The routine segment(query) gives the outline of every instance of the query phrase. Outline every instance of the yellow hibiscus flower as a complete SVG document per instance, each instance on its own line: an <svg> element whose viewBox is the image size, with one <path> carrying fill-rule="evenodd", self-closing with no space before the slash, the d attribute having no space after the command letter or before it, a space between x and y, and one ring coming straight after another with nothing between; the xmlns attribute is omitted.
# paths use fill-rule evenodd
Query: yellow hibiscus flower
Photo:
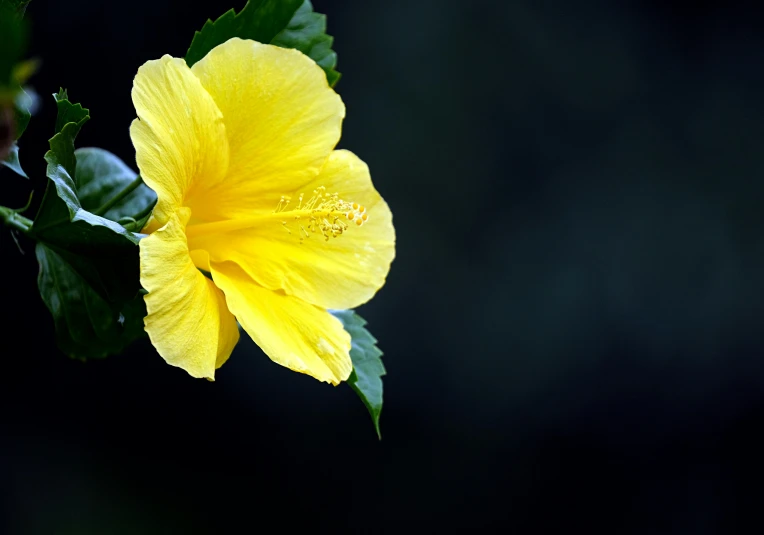
<svg viewBox="0 0 764 535"><path fill-rule="evenodd" d="M353 308L369 300L384 283L395 253L395 236L390 209L372 185L367 165L348 150L333 150L340 138L345 109L342 100L328 85L324 72L313 60L298 51L235 38L216 47L190 69L182 59L165 56L139 67L131 96L138 116L129 129L143 181L157 193L158 201L140 244L140 269L148 315L143 321L152 343L164 360L194 376L214 379L214 372L227 360L239 338L238 323L274 362L334 385L348 378L351 371L350 340L341 323L326 310Z"/></svg>

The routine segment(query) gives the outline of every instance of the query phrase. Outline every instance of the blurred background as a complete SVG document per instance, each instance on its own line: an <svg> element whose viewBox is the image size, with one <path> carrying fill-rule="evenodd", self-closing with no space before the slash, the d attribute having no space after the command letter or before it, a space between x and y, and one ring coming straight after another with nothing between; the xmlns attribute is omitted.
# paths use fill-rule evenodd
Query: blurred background
<svg viewBox="0 0 764 535"><path fill-rule="evenodd" d="M307 529L357 533L420 533L456 531L539 533L561 530L635 534L756 532L760 522L764 405L764 37L759 10L743 2L603 1L314 1L315 10L327 14L343 77L337 87L348 109L341 144L368 162L377 188L392 206L399 244L387 285L360 311L385 352L385 402L380 443L363 406L347 386L333 388L273 364L246 338L211 384L166 365L145 341L123 355L85 364L67 358L55 348L52 320L36 291L37 269L32 244L22 241L22 256L7 230L0 230L2 291L0 459L0 534L202 534ZM141 63L168 54L180 57L203 22L245 2L138 0L126 3L33 0L26 13L32 24L31 53L43 61L31 82L43 104L20 143L20 156L40 202L44 185L44 154L55 123L53 92L63 85L93 116L78 138L79 145L107 148L135 167L128 127L135 114L130 98L131 80ZM3 171L3 205L24 206L30 184Z"/></svg>

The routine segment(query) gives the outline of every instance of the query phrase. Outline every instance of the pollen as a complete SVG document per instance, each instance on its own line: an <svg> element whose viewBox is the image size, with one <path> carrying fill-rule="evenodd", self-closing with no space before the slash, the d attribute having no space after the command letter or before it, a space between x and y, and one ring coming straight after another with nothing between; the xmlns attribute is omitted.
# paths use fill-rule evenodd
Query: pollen
<svg viewBox="0 0 764 535"><path fill-rule="evenodd" d="M348 222L355 222L356 226L361 226L369 219L364 206L357 203L343 200L338 193L329 193L323 185L314 190L310 196L301 192L297 197L296 202L292 202L292 197L285 195L281 197L273 213L278 214L285 218L280 221L289 234L297 234L301 243L314 235L319 234L327 241L331 238L336 238L342 235L349 227ZM295 232L292 231L295 226Z"/></svg>

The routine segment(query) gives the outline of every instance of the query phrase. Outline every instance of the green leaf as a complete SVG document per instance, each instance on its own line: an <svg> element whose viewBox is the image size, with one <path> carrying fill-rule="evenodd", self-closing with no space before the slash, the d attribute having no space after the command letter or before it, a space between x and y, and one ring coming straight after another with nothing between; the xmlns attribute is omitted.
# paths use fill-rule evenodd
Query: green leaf
<svg viewBox="0 0 764 535"><path fill-rule="evenodd" d="M14 94L18 88L14 82L13 75L14 68L21 59L26 50L27 42L27 23L22 18L22 13L16 3L5 0L0 0L0 35L2 39L0 43L0 99L6 98L8 94Z"/></svg>
<svg viewBox="0 0 764 535"><path fill-rule="evenodd" d="M365 327L367 323L364 319L351 310L333 311L331 313L342 322L345 329L352 337L350 354L353 365L353 370L347 382L367 407L378 435L381 440L379 421L383 404L383 384L381 378L386 372L381 359L383 353L376 345L377 341Z"/></svg>
<svg viewBox="0 0 764 535"><path fill-rule="evenodd" d="M75 180L80 203L83 209L93 212L104 205L137 179L138 175L115 155L103 149L97 148L81 148L75 150L76 162ZM128 219L134 221L137 216L150 211L156 202L156 194L146 184L142 184L127 195L102 214L105 218L115 221Z"/></svg>
<svg viewBox="0 0 764 535"><path fill-rule="evenodd" d="M337 54L332 50L333 38L326 34L326 15L315 13L310 0L305 0L297 11L288 25L270 43L284 48L295 48L312 58L325 71L329 85L334 87L341 76L335 69L337 62Z"/></svg>
<svg viewBox="0 0 764 535"><path fill-rule="evenodd" d="M35 250L40 267L38 278L38 287L43 300L50 311L54 321L58 346L64 353L73 358L100 358L119 353L134 340L145 335L143 327L143 319L146 314L144 301L141 295L136 292L133 298L122 304L111 303L101 298L64 258L46 245L38 243Z"/></svg>
<svg viewBox="0 0 764 535"><path fill-rule="evenodd" d="M205 56L209 51L233 37L258 41L264 43L268 43L281 31L286 27L303 0L248 0L245 6L238 14L232 8L214 21L208 19L201 31L196 32L186 55L185 60L190 67Z"/></svg>
<svg viewBox="0 0 764 535"><path fill-rule="evenodd" d="M119 352L132 340L143 333L145 310L140 292L139 272L138 237L117 223L88 211L105 204L110 193L126 181L131 181L136 175L115 156L99 149L74 150L76 135L89 118L89 110L70 102L63 89L55 97L58 109L55 135L50 140L50 149L45 156L49 181L42 203L29 235L38 240L36 252L40 266L38 285L42 299L53 315L59 346L69 356L80 358L100 357ZM154 203L148 192L135 190L112 207L116 214L144 207L146 202Z"/></svg>
<svg viewBox="0 0 764 535"><path fill-rule="evenodd" d="M26 129L31 118L32 113L36 110L38 97L32 90L25 88L17 92L14 102L16 126L16 139L18 140Z"/></svg>
<svg viewBox="0 0 764 535"><path fill-rule="evenodd" d="M336 65L336 55L331 49L333 38L325 34L327 17L313 12L313 7L309 0L250 0L238 14L232 9L228 11L214 21L208 20L200 31L196 32L185 58L189 67L204 57L209 51L233 37L258 41L262 43L270 43L281 47L298 49L310 57L320 65L326 73L329 84L333 86L339 80L340 74L333 69Z"/></svg>
<svg viewBox="0 0 764 535"><path fill-rule="evenodd" d="M18 140L24 132L37 105L37 96L33 91L29 90L20 89L15 96L14 109L15 120L9 121L12 125L15 121L15 139ZM20 166L19 155L18 156L19 148L15 142L10 145L6 158L0 162L20 175L28 179L28 177Z"/></svg>
<svg viewBox="0 0 764 535"><path fill-rule="evenodd" d="M17 173L19 175L25 178L29 178L28 177L21 167L18 156L18 145L14 142L10 147L8 154L5 159L1 160L0 163Z"/></svg>
<svg viewBox="0 0 764 535"><path fill-rule="evenodd" d="M67 261L76 272L103 298L111 302L119 303L132 298L139 287L137 244L140 238L115 222L92 213L83 207L78 195L78 187L73 177L77 177L74 141L83 124L89 119L88 110L68 101L64 90L56 96L58 107L57 133L50 141L50 149L44 157L48 163L47 174L50 179L31 231L31 236L54 250Z"/></svg>
<svg viewBox="0 0 764 535"><path fill-rule="evenodd" d="M17 11L21 15L23 15L25 11L27 6L31 0L0 0L0 4L4 4L9 6Z"/></svg>
<svg viewBox="0 0 764 535"><path fill-rule="evenodd" d="M75 123L68 127L68 134L59 138L60 142L65 139L71 143L71 150L73 151L73 143L82 126L90 118L88 109L83 107L78 103L74 104L68 100L68 93L66 89L60 88L59 92L53 95L57 106L57 115L55 127L55 133L60 134L69 123ZM53 146L53 141L57 136L48 141L51 143L51 149L55 150Z"/></svg>

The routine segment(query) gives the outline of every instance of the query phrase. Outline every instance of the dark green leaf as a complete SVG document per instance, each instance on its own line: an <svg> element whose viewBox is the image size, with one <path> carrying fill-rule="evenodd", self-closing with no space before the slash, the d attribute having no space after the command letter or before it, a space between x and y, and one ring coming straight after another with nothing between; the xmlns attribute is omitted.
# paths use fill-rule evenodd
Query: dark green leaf
<svg viewBox="0 0 764 535"><path fill-rule="evenodd" d="M202 59L209 51L233 37L258 41L264 43L268 43L281 31L286 27L303 0L250 0L238 14L232 9L226 12L214 22L208 19L201 31L197 31L187 52L185 60L189 66Z"/></svg>
<svg viewBox="0 0 764 535"><path fill-rule="evenodd" d="M36 110L37 104L37 95L29 89L22 89L17 92L14 103L16 126L16 139L18 140L26 129L32 114Z"/></svg>
<svg viewBox="0 0 764 535"><path fill-rule="evenodd" d="M103 206L119 192L135 181L138 175L116 156L108 151L98 148L80 148L75 151L76 161L76 171L75 178L79 199L83 209L92 212ZM156 201L156 194L143 183L102 214L105 218L115 221L126 219L134 220L138 216L152 208Z"/></svg>
<svg viewBox="0 0 764 535"><path fill-rule="evenodd" d="M345 329L352 337L350 354L353 365L353 371L347 382L358 395L366 406L371 416L378 435L381 439L379 421L383 404L383 386L381 378L386 372L381 359L383 353L376 345L377 341L365 327L367 323L364 319L351 310L333 311L331 313L342 322Z"/></svg>
<svg viewBox="0 0 764 535"><path fill-rule="evenodd" d="M25 53L27 42L27 24L22 18L22 14L14 3L7 0L0 0L0 99L7 98L6 93L13 95L18 88L12 76L15 67Z"/></svg>
<svg viewBox="0 0 764 535"><path fill-rule="evenodd" d="M312 4L309 0L305 0L285 29L278 34L270 43L285 48L294 48L309 56L320 66L324 69L330 86L334 86L340 78L341 74L334 69L337 63L337 54L332 50L333 38L326 34L326 15L314 13Z"/></svg>
<svg viewBox="0 0 764 535"><path fill-rule="evenodd" d="M333 86L341 76L335 69L337 57L331 49L333 38L325 34L327 17L313 12L313 7L309 0L250 0L238 14L232 9L225 13L215 21L208 20L200 31L196 32L185 58L189 67L204 57L209 51L233 37L258 41L262 43L271 43L281 47L298 49L316 61L326 72L328 83Z"/></svg>
<svg viewBox="0 0 764 535"><path fill-rule="evenodd" d="M73 143L81 128L90 117L88 108L84 108L78 103L74 104L68 100L68 93L66 89L61 88L58 93L53 95L57 106L57 117L55 127L55 133L59 135L70 122L74 124L68 128L68 135L60 137L61 141L65 139L70 142L73 150ZM51 145L55 137L50 140ZM55 150L52 145L51 150Z"/></svg>
<svg viewBox="0 0 764 535"><path fill-rule="evenodd" d="M35 252L40 266L38 278L38 287L43 300L53 316L58 345L63 352L73 358L99 358L118 353L134 340L144 335L143 319L146 314L143 298L136 292L132 299L120 304L111 303L100 297L63 257L42 243L37 243Z"/></svg>
<svg viewBox="0 0 764 535"><path fill-rule="evenodd" d="M26 129L32 114L35 110L37 105L37 96L33 91L29 90L19 89L14 100L14 118L9 121L11 125L15 122L15 139L18 140ZM17 143L13 143L10 147L8 154L2 163L23 177L28 178L20 166Z"/></svg>
<svg viewBox="0 0 764 535"><path fill-rule="evenodd" d="M115 222L90 212L93 206L105 204L108 194L122 182L131 180L136 175L112 154L98 149L74 150L75 137L89 117L88 110L70 102L64 90L54 95L58 108L56 134L50 140L50 149L45 156L49 183L30 234L39 242L36 250L40 268L38 286L43 299L53 315L59 346L68 355L79 358L101 357L121 351L130 341L142 333L142 320L145 315L139 280L138 237ZM138 191L138 198L127 196L114 206L115 211L145 204Z"/></svg>
<svg viewBox="0 0 764 535"><path fill-rule="evenodd" d="M18 157L18 145L14 142L10 147L8 154L4 160L0 160L0 164L2 164L15 172L24 178L28 178L27 176L21 167Z"/></svg>
<svg viewBox="0 0 764 535"><path fill-rule="evenodd" d="M84 278L101 297L112 302L123 302L133 296L139 287L137 244L140 238L117 223L93 214L83 207L78 196L78 187L72 177L76 177L76 158L74 148L74 140L81 127L89 118L88 111L66 100L66 94L63 90L56 96L59 112L57 124L57 133L50 141L51 150L44 156L48 163L47 174L50 179L31 232L32 237L42 242L62 256L80 276Z"/></svg>
<svg viewBox="0 0 764 535"><path fill-rule="evenodd" d="M31 0L0 0L0 4L4 4L9 6L17 11L21 15L23 15L25 11L27 6Z"/></svg>

